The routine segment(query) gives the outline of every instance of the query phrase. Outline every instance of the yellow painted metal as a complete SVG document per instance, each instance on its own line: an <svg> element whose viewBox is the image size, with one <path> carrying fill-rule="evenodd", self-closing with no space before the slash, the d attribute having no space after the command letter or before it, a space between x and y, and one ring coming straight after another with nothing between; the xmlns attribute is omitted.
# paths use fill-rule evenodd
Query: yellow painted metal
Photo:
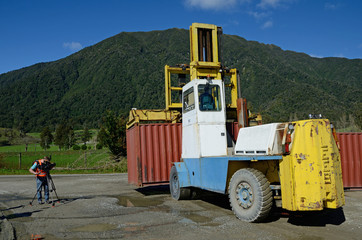
<svg viewBox="0 0 362 240"><path fill-rule="evenodd" d="M257 113L256 114L249 112L250 116L249 114L249 126L254 126L261 125L262 123L262 118L261 114Z"/></svg>
<svg viewBox="0 0 362 240"><path fill-rule="evenodd" d="M339 208L345 204L342 176L340 154L337 146L332 134L332 130L328 119L313 119L293 122L294 128L292 135L292 144L289 156L284 156L279 165L280 169L280 177L282 196L282 207L291 211L306 211L321 210L324 208Z"/></svg>
<svg viewBox="0 0 362 240"><path fill-rule="evenodd" d="M174 110L164 110L158 109L144 110L132 109L130 112L128 121L126 127L128 129L134 125L135 123L139 123L141 121L158 121L175 123L180 121L181 115L182 114L178 111Z"/></svg>
<svg viewBox="0 0 362 240"><path fill-rule="evenodd" d="M172 101L172 91L175 91L181 93L182 91L182 87L180 86L172 86L171 81L171 74L182 74L189 75L190 73L190 68L185 66L186 67L171 67L167 65L165 65L165 98L166 108L164 109L168 110L172 109L181 111L182 107L182 103L178 102L177 103L173 102Z"/></svg>
<svg viewBox="0 0 362 240"><path fill-rule="evenodd" d="M190 27L190 56L191 60L190 65L190 79L192 80L202 78L208 75L212 78L218 79L222 79L221 71L219 71L221 68L221 64L219 60L218 43L218 29L221 34L221 28L219 28L216 25L199 23L193 23ZM206 57L207 53L205 52L210 52L209 57ZM206 40L206 46L202 45ZM204 38L204 42L200 41Z"/></svg>
<svg viewBox="0 0 362 240"><path fill-rule="evenodd" d="M225 87L230 87L231 91L231 103L226 107L231 108L232 108L236 109L237 107L238 92L237 89L238 84L237 81L237 73L238 75L237 69L230 69L228 73L227 71L225 74L226 76L230 76L230 84L225 84Z"/></svg>

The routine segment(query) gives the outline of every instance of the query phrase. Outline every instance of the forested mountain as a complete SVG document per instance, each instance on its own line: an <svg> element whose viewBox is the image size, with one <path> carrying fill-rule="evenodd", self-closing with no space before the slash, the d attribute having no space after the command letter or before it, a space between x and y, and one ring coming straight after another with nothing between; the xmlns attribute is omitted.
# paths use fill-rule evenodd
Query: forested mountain
<svg viewBox="0 0 362 240"><path fill-rule="evenodd" d="M189 63L189 37L187 29L170 29L163 31L141 32L129 33L123 32L60 60L46 63L41 63L25 68L0 75L0 127L20 127L26 130L39 130L46 125L53 127L65 119L71 119L76 127L97 127L101 115L108 109L127 114L132 107L143 109L164 108L164 65L174 65L180 63ZM242 82L242 93L252 105L254 112L260 112L266 121L287 121L291 115L306 119L308 113L321 113L335 121L343 114L353 114L357 120L361 118L362 78L362 59L350 60L342 58L313 58L305 54L282 50L279 47L246 40L238 36L224 35L222 40L223 50L222 54L224 65L239 69Z"/></svg>

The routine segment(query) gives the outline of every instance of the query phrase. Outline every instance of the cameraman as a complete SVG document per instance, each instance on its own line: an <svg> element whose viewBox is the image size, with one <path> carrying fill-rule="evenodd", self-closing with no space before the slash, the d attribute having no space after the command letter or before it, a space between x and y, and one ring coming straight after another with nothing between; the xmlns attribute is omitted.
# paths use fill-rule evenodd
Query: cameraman
<svg viewBox="0 0 362 240"><path fill-rule="evenodd" d="M44 195L46 203L50 203L49 200L49 190L47 176L47 171L44 171L44 166L46 166L50 163L49 161L49 157L45 156L43 158L38 160L34 162L33 166L29 169L29 172L35 175L36 175L37 192L38 204L42 204L42 196L41 191L42 193L42 187L44 187Z"/></svg>

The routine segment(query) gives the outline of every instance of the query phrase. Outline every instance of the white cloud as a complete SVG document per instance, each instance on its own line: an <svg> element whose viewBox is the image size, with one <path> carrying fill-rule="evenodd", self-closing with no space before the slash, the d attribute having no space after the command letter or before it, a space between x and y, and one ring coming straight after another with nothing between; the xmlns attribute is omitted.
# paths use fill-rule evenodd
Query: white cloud
<svg viewBox="0 0 362 240"><path fill-rule="evenodd" d="M260 3L256 6L263 9L274 8L274 9L282 7L286 8L288 4L289 4L295 1L296 0L260 0Z"/></svg>
<svg viewBox="0 0 362 240"><path fill-rule="evenodd" d="M254 17L256 19L261 19L267 17L269 14L265 12L249 11L248 13L249 15Z"/></svg>
<svg viewBox="0 0 362 240"><path fill-rule="evenodd" d="M325 3L325 9L330 10L334 10L338 8L338 5L337 4L329 3Z"/></svg>
<svg viewBox="0 0 362 240"><path fill-rule="evenodd" d="M270 20L266 22L265 22L262 27L262 29L272 28L271 27L273 26L273 22Z"/></svg>
<svg viewBox="0 0 362 240"><path fill-rule="evenodd" d="M334 57L342 58L346 58L346 56L344 54L340 53L339 54L335 54Z"/></svg>
<svg viewBox="0 0 362 240"><path fill-rule="evenodd" d="M320 55L310 54L308 55L314 58L324 58L324 57Z"/></svg>
<svg viewBox="0 0 362 240"><path fill-rule="evenodd" d="M84 47L80 44L82 43L76 42L65 42L64 44L63 42L63 47L64 49L68 49L72 51L77 51L83 48Z"/></svg>
<svg viewBox="0 0 362 240"><path fill-rule="evenodd" d="M275 8L279 6L281 1L282 0L261 0L259 4L257 6L266 9L264 8L268 8L270 7Z"/></svg>
<svg viewBox="0 0 362 240"><path fill-rule="evenodd" d="M185 0L185 5L191 7L198 7L205 10L219 10L231 8L235 6L237 2L237 0Z"/></svg>

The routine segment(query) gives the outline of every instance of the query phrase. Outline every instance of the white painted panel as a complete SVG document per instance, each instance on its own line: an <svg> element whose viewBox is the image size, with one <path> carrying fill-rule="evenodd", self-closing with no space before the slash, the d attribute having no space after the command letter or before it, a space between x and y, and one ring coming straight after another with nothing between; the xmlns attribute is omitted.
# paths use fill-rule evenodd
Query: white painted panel
<svg viewBox="0 0 362 240"><path fill-rule="evenodd" d="M198 158L201 156L200 151L199 134L198 127L196 124L192 124L194 125L183 126L182 132L183 130L182 145L182 158ZM186 136L188 137L183 137Z"/></svg>
<svg viewBox="0 0 362 240"><path fill-rule="evenodd" d="M225 124L225 113L224 111L216 112L203 112L199 111L198 114L198 123L201 124Z"/></svg>
<svg viewBox="0 0 362 240"><path fill-rule="evenodd" d="M284 123L271 123L273 124L268 124L251 127L241 128L239 131L238 138L235 147L235 155L275 155L282 154L282 138L285 125Z"/></svg>
<svg viewBox="0 0 362 240"><path fill-rule="evenodd" d="M215 125L208 125L200 124L199 126L200 132L201 154L202 157L213 156L226 156L227 154L227 150L226 129L225 124L219 125L213 124Z"/></svg>

